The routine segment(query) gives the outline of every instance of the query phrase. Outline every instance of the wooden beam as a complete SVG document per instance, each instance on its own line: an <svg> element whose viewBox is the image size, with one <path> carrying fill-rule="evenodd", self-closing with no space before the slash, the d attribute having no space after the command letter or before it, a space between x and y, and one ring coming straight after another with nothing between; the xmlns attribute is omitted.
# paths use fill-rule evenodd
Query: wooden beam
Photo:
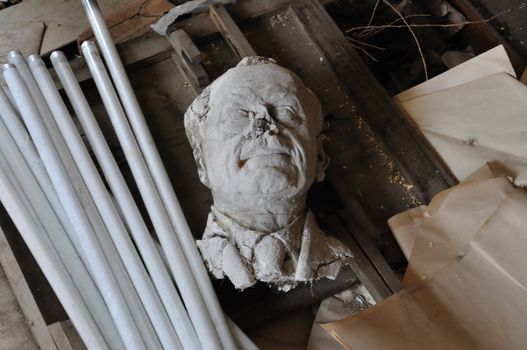
<svg viewBox="0 0 527 350"><path fill-rule="evenodd" d="M221 5L217 6L210 6L210 16L217 28L236 55L241 58L249 56L256 56L256 53L225 8Z"/></svg>

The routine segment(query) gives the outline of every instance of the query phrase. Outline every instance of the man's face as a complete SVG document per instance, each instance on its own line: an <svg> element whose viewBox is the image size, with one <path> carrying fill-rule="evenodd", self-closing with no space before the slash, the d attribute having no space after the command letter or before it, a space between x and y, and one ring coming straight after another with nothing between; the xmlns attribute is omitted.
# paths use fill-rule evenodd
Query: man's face
<svg viewBox="0 0 527 350"><path fill-rule="evenodd" d="M317 136L321 129L322 117L319 102L298 78L282 67L272 64L238 67L230 70L215 82L211 89L209 113L202 126L202 153L210 187L216 199L234 201L252 196L273 199L290 199L306 193L314 180L317 162Z"/></svg>

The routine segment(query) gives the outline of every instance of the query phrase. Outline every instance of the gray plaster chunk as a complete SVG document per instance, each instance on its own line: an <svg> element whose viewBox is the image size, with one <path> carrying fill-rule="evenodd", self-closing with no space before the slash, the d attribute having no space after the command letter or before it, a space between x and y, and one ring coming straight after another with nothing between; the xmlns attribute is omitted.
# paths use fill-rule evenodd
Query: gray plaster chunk
<svg viewBox="0 0 527 350"><path fill-rule="evenodd" d="M194 153L200 179L212 192L214 201L203 237L197 243L207 267L216 278L229 278L236 288L244 289L259 281L266 282L283 290L289 290L301 282L308 282L321 278L335 279L342 265L352 256L349 249L336 239L323 233L318 226L313 215L306 207L306 194L313 182L322 180L329 160L323 151L321 130L323 121L320 103L317 98L294 73L263 57L247 57L208 86L190 106L185 115L185 128Z"/></svg>

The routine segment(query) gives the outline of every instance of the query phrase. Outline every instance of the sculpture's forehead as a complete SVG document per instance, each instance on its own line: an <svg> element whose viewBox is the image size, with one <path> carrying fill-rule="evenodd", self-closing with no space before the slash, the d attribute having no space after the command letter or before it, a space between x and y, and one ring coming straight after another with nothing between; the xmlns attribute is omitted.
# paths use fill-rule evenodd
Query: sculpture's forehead
<svg viewBox="0 0 527 350"><path fill-rule="evenodd" d="M211 91L211 99L223 99L238 94L256 95L262 97L274 97L279 98L285 95L290 94L294 95L306 88L298 77L286 69L274 64L236 67L228 71L213 83Z"/></svg>

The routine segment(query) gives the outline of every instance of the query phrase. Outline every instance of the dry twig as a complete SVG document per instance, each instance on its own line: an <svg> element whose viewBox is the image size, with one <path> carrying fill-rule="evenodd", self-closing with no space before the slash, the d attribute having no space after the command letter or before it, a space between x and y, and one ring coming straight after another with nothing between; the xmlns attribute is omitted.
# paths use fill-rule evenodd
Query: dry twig
<svg viewBox="0 0 527 350"><path fill-rule="evenodd" d="M359 26L346 30L346 33L357 31L361 31L375 29L379 29L396 28L419 27L457 27L467 25L479 24L488 22L493 20L502 14L510 12L512 10L507 9L487 19L482 20L478 21L467 21L458 23L436 24L419 24L397 25L392 24L402 19L401 17L389 24L385 25L377 25ZM430 15L410 15L403 18L417 17L424 17Z"/></svg>
<svg viewBox="0 0 527 350"><path fill-rule="evenodd" d="M428 75L428 71L425 58L423 53L422 50L421 46L417 37L407 21L401 13L387 0L382 0L385 4L391 8L401 19L408 28L416 44L423 66L425 76L425 80L429 79Z"/></svg>
<svg viewBox="0 0 527 350"><path fill-rule="evenodd" d="M389 2L389 0L377 0L375 4L367 26L357 26L345 31L345 32L353 35L353 37L348 36L349 40L357 44L351 44L356 48L363 52L374 61L378 61L367 50L362 47L358 46L361 45L377 49L385 49L378 46L373 45L358 39L367 39L379 33L388 28L408 28L412 37L416 44L423 67L425 77L425 81L429 79L426 61L421 46L417 37L412 28L421 27L441 27L445 28L450 27L458 27L466 25L477 24L488 22L503 14L512 11L509 9L505 10L487 19L479 21L467 21L459 23L439 24L411 24L406 20L413 17L428 17L431 15L425 14L418 14L403 16L400 11ZM379 5L381 1L397 14L398 18L386 25L371 25L376 14ZM405 24L403 25L394 24L401 21ZM360 32L356 34L353 32Z"/></svg>

